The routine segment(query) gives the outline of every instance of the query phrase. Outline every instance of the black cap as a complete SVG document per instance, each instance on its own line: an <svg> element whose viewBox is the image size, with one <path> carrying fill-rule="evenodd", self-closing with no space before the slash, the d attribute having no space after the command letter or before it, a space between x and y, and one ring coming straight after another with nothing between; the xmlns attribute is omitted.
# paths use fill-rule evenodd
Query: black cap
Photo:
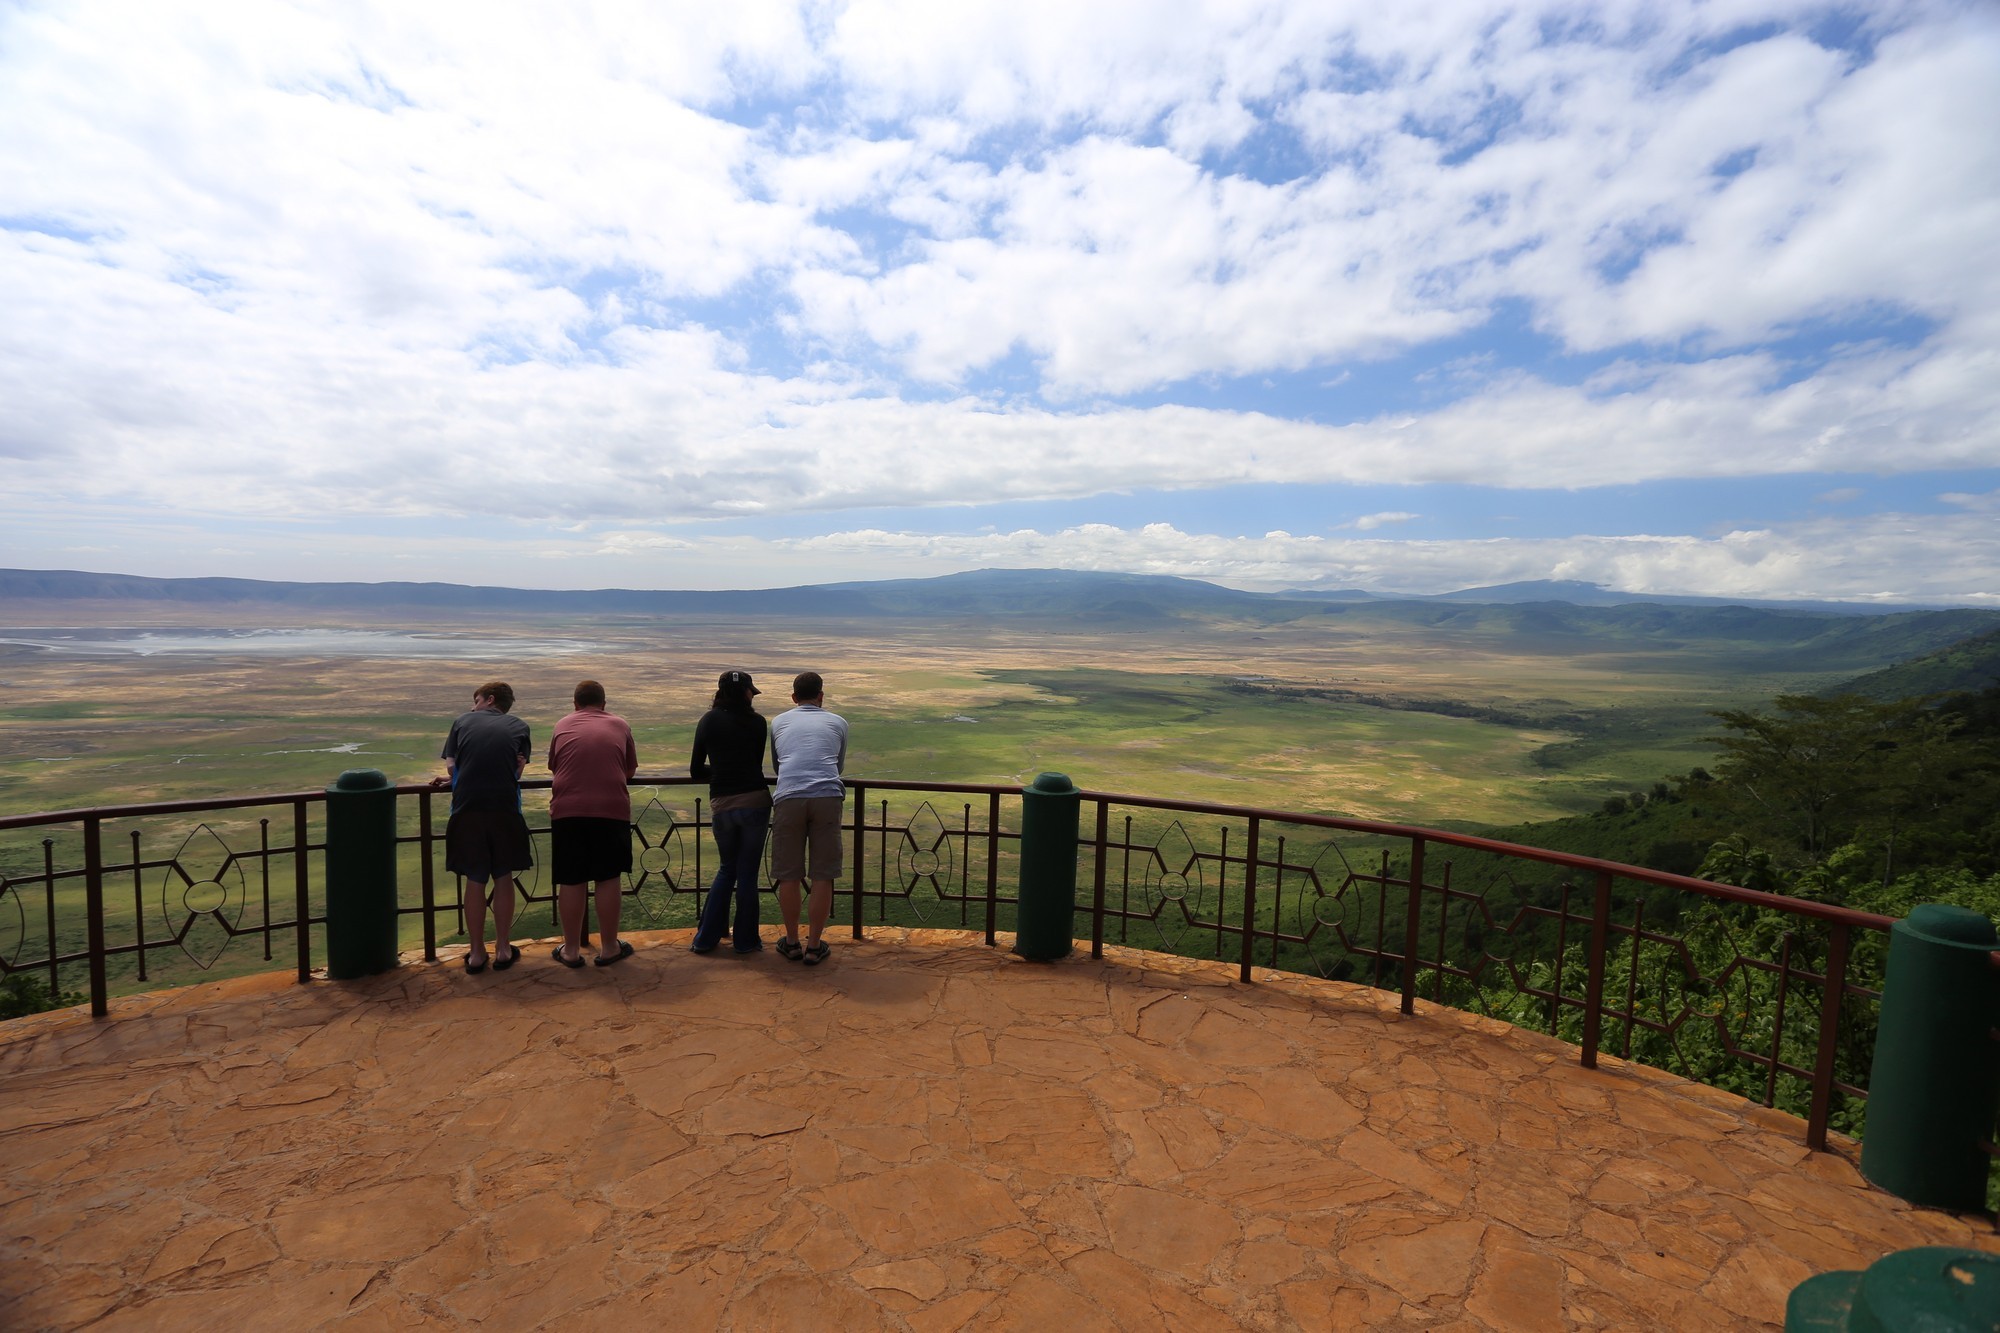
<svg viewBox="0 0 2000 1333"><path fill-rule="evenodd" d="M752 696L762 693L754 684L750 673L742 671L732 670L721 673L718 679L718 690L740 690Z"/></svg>

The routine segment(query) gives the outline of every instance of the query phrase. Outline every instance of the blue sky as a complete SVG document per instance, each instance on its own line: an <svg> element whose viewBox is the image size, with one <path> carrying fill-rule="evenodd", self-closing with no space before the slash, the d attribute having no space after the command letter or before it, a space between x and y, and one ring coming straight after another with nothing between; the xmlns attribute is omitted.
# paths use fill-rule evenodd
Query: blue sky
<svg viewBox="0 0 2000 1333"><path fill-rule="evenodd" d="M1430 592L1531 578L1577 578L1635 592L2000 604L2000 12L1987 3L1435 3L911 3L760 0L728 6L264 6L8 4L0 15L0 565L296 579L430 579L546 587L735 587L1041 565L1181 574L1246 587Z"/></svg>

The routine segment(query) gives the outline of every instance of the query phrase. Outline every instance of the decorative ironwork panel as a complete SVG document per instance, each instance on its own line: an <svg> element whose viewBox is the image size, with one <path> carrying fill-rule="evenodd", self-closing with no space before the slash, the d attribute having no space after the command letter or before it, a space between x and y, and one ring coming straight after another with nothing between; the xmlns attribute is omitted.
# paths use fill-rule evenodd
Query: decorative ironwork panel
<svg viewBox="0 0 2000 1333"><path fill-rule="evenodd" d="M633 819L634 867L627 879L625 892L647 924L660 925L671 919L676 896L698 896L706 886L696 881L694 842L704 836L705 824L691 820L686 822L655 795L648 799Z"/></svg>
<svg viewBox="0 0 2000 1333"><path fill-rule="evenodd" d="M0 974L15 971L28 936L26 916L19 890L22 886L8 876L0 875Z"/></svg>
<svg viewBox="0 0 2000 1333"><path fill-rule="evenodd" d="M186 956L204 971L210 969L237 934L248 893L236 854L211 826L203 822L189 833L167 862L160 879L160 914L172 937Z"/></svg>

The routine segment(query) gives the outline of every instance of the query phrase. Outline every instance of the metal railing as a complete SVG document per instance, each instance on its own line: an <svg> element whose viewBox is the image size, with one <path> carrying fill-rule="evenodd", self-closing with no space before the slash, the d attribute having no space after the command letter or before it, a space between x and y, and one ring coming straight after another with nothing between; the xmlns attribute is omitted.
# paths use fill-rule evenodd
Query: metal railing
<svg viewBox="0 0 2000 1333"><path fill-rule="evenodd" d="M1420 999L1489 1014L1573 1041L1588 1068L1605 1052L1662 1066L1804 1113L1809 1147L1824 1148L1829 1128L1859 1126L1889 918L1629 866L1423 827L1084 790L1079 848L1079 899L1093 957L1111 942L1231 962L1246 983L1262 965L1396 990L1407 1014ZM271 963L289 947L300 981L310 979L323 921L324 792L0 816L0 975L43 974L53 994L81 968L93 1013L107 1014L110 994L210 973L245 938ZM849 783L848 856L834 917L861 939L869 923L976 929L990 945L1010 929L1018 902L1019 788L856 778ZM704 802L687 778L634 779L635 866L625 885L630 926L692 925L706 883ZM459 883L441 867L446 792L398 787L399 901L405 943L435 960L440 936L461 933ZM540 866L546 866L546 779L524 781ZM528 905L546 904L553 924L555 891L535 869L517 879Z"/></svg>

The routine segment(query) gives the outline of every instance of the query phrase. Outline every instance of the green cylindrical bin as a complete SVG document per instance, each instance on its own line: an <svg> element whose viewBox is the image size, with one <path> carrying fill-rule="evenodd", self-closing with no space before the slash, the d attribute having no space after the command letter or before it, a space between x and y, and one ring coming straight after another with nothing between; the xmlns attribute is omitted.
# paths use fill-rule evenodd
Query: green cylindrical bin
<svg viewBox="0 0 2000 1333"><path fill-rule="evenodd" d="M2000 1325L2000 1258L1978 1251L1949 1247L1922 1247L1889 1254L1862 1271L1829 1273L1810 1278L1793 1290L1787 1302L1785 1333L1891 1333L1895 1330L1920 1329L1935 1333L1992 1329Z"/></svg>
<svg viewBox="0 0 2000 1333"><path fill-rule="evenodd" d="M1913 1203L1963 1211L1983 1209L1990 1159L1981 1144L1992 1131L2000 1101L2000 1067L1992 1031L2000 1017L2000 976L1990 958L1999 943L1993 922L1979 913L1949 905L1925 904L1893 926L1871 1076L1861 1166L1869 1180Z"/></svg>
<svg viewBox="0 0 2000 1333"><path fill-rule="evenodd" d="M328 976L334 979L353 979L378 973L397 966L397 886L395 790L387 776L377 770L349 770L326 789L327 823L325 860Z"/></svg>
<svg viewBox="0 0 2000 1333"><path fill-rule="evenodd" d="M1020 880L1015 953L1026 959L1041 961L1060 959L1072 951L1076 892L1078 835L1081 794L1065 774L1042 773L1023 791L1020 848Z"/></svg>

